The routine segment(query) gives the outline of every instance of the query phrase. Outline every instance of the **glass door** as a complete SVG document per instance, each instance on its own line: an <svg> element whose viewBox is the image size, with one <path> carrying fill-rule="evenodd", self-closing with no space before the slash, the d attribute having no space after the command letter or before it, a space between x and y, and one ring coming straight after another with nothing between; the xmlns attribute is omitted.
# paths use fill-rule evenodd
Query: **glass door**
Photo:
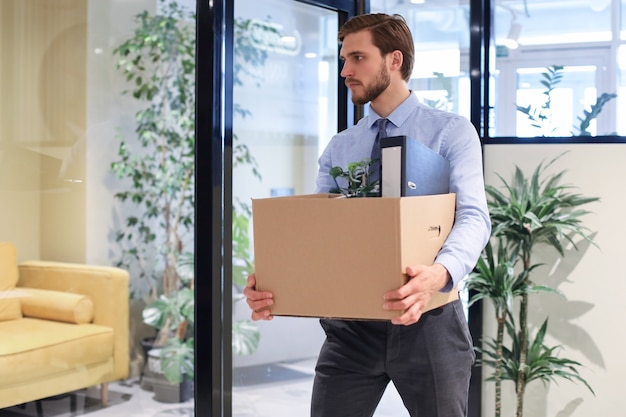
<svg viewBox="0 0 626 417"><path fill-rule="evenodd" d="M250 199L276 196L309 194L314 192L318 157L338 127L338 51L337 34L340 17L336 11L294 1L274 0L237 0L234 7L233 142L233 370L233 416L281 416L308 415L314 364L324 336L317 319L277 317L269 322L249 322L250 311L241 294L247 275L252 272L254 259Z"/></svg>

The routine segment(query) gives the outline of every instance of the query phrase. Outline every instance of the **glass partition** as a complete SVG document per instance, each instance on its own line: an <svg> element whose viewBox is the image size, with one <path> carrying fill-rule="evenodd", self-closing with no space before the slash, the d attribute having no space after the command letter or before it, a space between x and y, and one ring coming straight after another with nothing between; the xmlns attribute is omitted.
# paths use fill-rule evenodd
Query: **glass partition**
<svg viewBox="0 0 626 417"><path fill-rule="evenodd" d="M187 372L181 383L168 379L164 372L169 368L158 350L149 355L142 341L158 335L157 329L144 323L143 309L161 296L170 296L152 310L170 323L151 321L156 327L172 329L193 315L193 303L192 282L193 258L179 255L193 249L193 186L195 1L133 0L0 0L0 202L0 318L0 416L29 415L77 415L96 411L98 415L153 416L163 412L194 415L193 385ZM192 323L186 321L188 331L162 345L186 354L187 365L193 351ZM187 297L183 315L168 315L164 306L180 293ZM33 311L31 303L39 300L33 289L45 289L41 312ZM11 317L3 314L18 305ZM15 260L12 256L8 244L16 250ZM174 366L175 376L183 377Z"/></svg>

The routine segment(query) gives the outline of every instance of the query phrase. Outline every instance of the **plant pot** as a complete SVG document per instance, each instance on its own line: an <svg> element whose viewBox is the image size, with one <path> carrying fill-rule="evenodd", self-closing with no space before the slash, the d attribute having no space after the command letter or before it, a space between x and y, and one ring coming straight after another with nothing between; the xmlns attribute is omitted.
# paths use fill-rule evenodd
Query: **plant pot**
<svg viewBox="0 0 626 417"><path fill-rule="evenodd" d="M194 397L194 381L185 375L183 375L183 381L178 384L173 384L169 382L163 373L161 367L161 348L155 348L148 351L147 373L149 373L152 387L154 394L153 398L157 401L167 403L175 403L184 402Z"/></svg>
<svg viewBox="0 0 626 417"><path fill-rule="evenodd" d="M153 391L153 387L154 373L149 370L148 365L149 360L149 356L148 352L153 349L154 343L157 338L153 336L144 338L140 341L142 350L144 363L142 373L141 373L139 382L142 389L148 391Z"/></svg>
<svg viewBox="0 0 626 417"><path fill-rule="evenodd" d="M148 351L147 367L152 373L162 375L163 373L161 369L161 348L153 348Z"/></svg>
<svg viewBox="0 0 626 417"><path fill-rule="evenodd" d="M183 380L180 384L172 384L161 374L157 374L157 377L153 381L154 400L165 403L177 403L184 402L192 398L194 393L194 385L193 381L185 376Z"/></svg>
<svg viewBox="0 0 626 417"><path fill-rule="evenodd" d="M144 361L147 363L148 357L148 352L153 348L156 337L154 336L150 336L152 337L148 337L142 338L140 344L141 344Z"/></svg>

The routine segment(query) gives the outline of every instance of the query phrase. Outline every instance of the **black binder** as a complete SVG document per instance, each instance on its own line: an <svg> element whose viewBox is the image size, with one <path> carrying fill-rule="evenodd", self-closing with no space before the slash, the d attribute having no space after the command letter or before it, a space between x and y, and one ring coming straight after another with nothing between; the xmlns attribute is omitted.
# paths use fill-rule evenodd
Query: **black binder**
<svg viewBox="0 0 626 417"><path fill-rule="evenodd" d="M422 195L449 194L450 168L448 160L416 139L405 136L394 136L380 139L381 153L381 197L417 196Z"/></svg>

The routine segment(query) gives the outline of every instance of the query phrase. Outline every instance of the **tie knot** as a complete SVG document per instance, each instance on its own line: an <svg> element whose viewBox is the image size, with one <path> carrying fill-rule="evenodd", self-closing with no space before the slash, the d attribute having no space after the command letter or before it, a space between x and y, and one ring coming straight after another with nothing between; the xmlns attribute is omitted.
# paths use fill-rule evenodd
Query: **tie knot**
<svg viewBox="0 0 626 417"><path fill-rule="evenodd" d="M386 128L389 121L389 120L385 118L382 118L377 120L378 128L378 132L377 136L380 137L387 137L387 135Z"/></svg>

